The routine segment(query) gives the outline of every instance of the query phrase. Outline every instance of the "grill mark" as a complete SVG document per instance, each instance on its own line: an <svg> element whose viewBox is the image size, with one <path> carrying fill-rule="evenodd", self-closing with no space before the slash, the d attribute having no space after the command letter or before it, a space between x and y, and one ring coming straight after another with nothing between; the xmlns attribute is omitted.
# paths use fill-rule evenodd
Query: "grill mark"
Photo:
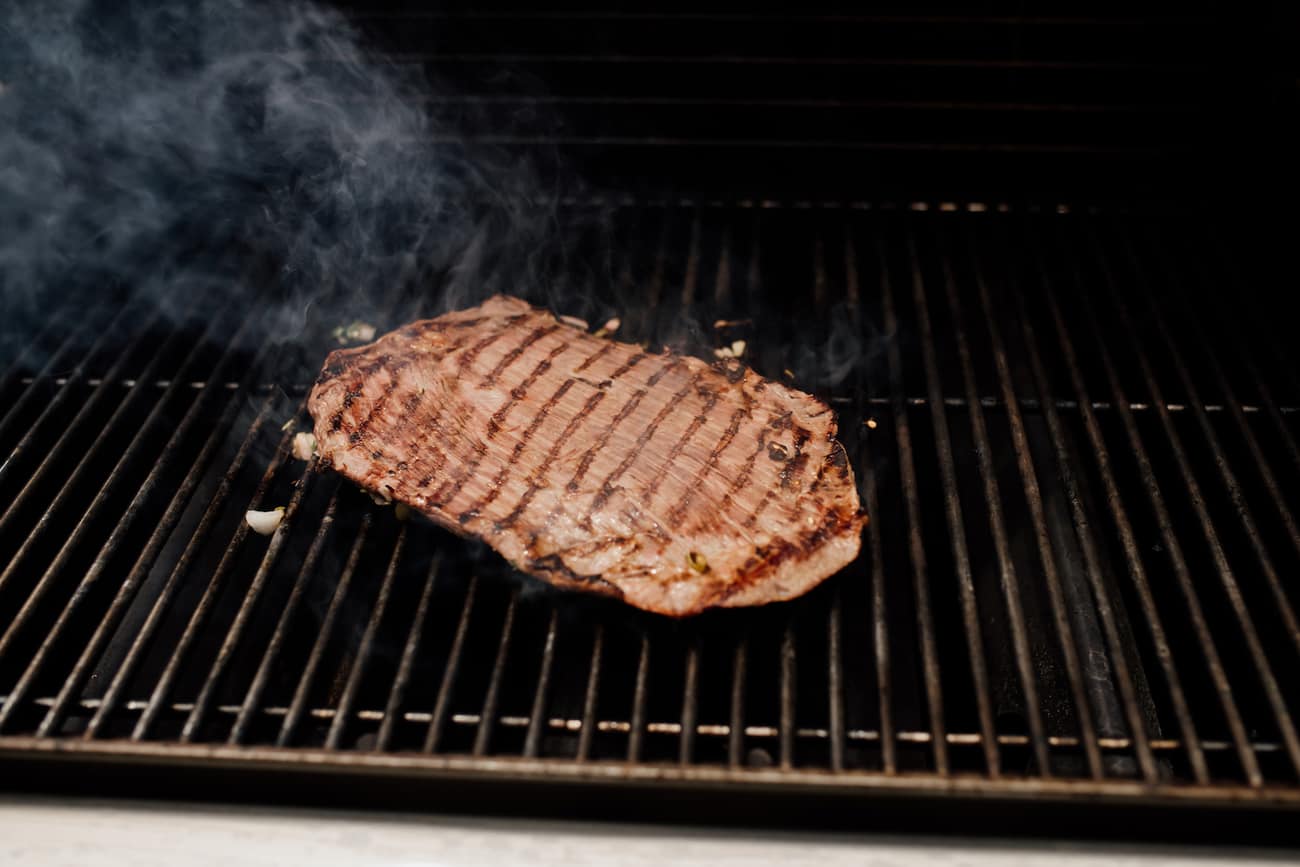
<svg viewBox="0 0 1300 867"><path fill-rule="evenodd" d="M612 351L615 345L612 341L603 341L603 346L596 352L584 360L574 371L574 373L582 373L590 367L605 355Z"/></svg>
<svg viewBox="0 0 1300 867"><path fill-rule="evenodd" d="M624 458L613 472L603 481L597 494L588 510L588 514L584 520L584 526L590 525L590 515L603 507L613 492L612 486L626 471L653 437L659 426L686 396L697 388L702 378L702 373L697 373L667 401L652 421L638 437L632 449Z"/></svg>
<svg viewBox="0 0 1300 867"><path fill-rule="evenodd" d="M526 397L528 389L532 387L540 377L550 369L555 359L573 345L568 343L561 343L555 347L548 353L547 357L540 362L522 383L511 390L509 400L498 409L490 418L487 425L487 438L492 439L499 430L510 410Z"/></svg>
<svg viewBox="0 0 1300 867"><path fill-rule="evenodd" d="M716 392L710 392L703 407L676 442L661 466L659 471L655 473L641 498L649 506L666 476L689 442L703 425L707 423L709 415L720 399ZM698 477L691 481L698 481ZM670 525L676 522L670 521Z"/></svg>
<svg viewBox="0 0 1300 867"><path fill-rule="evenodd" d="M817 526L797 532L793 539L784 538L757 552L736 572L734 577L714 599L711 604L719 604L757 583L778 568L783 562L805 559L824 543L843 530L852 527L857 514L841 508L831 508Z"/></svg>
<svg viewBox="0 0 1300 867"><path fill-rule="evenodd" d="M547 469L556 458L563 445L606 396L606 391L597 391L588 400L581 410L569 422L545 455L539 467L540 477L534 472L527 480L528 486L518 503L506 517L496 523L494 528L496 532L500 533L514 525L539 491L547 482Z"/></svg>
<svg viewBox="0 0 1300 867"><path fill-rule="evenodd" d="M390 381L384 388L383 392L372 403L366 415L355 427L355 434L361 436L365 434L376 416L383 410L392 394L396 391L399 385L398 377L401 372L411 365L411 361L401 361L390 370Z"/></svg>
<svg viewBox="0 0 1300 867"><path fill-rule="evenodd" d="M500 425L512 409L526 396L528 388L535 384L536 380L550 368L554 358L569 348L573 344L561 343L544 359L538 363L521 385L511 391L511 396L502 407L497 410L489 421L487 435L490 440L499 429ZM443 506L452 502L470 476L477 470L487 455L487 445L480 443L475 443L476 456L463 470L454 481L442 486L432 499L436 505Z"/></svg>
<svg viewBox="0 0 1300 867"><path fill-rule="evenodd" d="M673 363L667 364L648 379L646 386L633 394L618 412L595 444L584 454L574 475L566 485L566 491L577 492L581 481L585 476L598 453L607 445L616 429L636 408L653 387L673 369L684 366L684 362L676 359ZM554 513L547 518L553 517Z"/></svg>
<svg viewBox="0 0 1300 867"><path fill-rule="evenodd" d="M511 330L510 326L524 316L520 315L507 318L500 329L480 339L461 354L457 361L458 366L462 371L467 370L472 363L476 360L479 354L490 345L507 334Z"/></svg>
<svg viewBox="0 0 1300 867"><path fill-rule="evenodd" d="M611 381L619 379L647 357L648 353L641 351L631 356L628 360L608 376Z"/></svg>
<svg viewBox="0 0 1300 867"><path fill-rule="evenodd" d="M746 460L743 470L734 480L720 502L717 514L722 515L728 514L733 504L735 495L741 490L748 485L759 456L767 449L766 436L766 427L759 430L755 448ZM696 527L695 532L699 532L705 529L716 525L715 521L707 521Z"/></svg>
<svg viewBox="0 0 1300 867"><path fill-rule="evenodd" d="M492 370L479 384L480 390L493 387L500 376L532 346L537 342L560 328L559 324L555 324L532 330L520 344L505 355ZM562 346L570 345L566 343Z"/></svg>
<svg viewBox="0 0 1300 867"><path fill-rule="evenodd" d="M743 420L748 414L748 408L740 408L733 413L730 423L722 438L712 451L702 471L698 473L677 504L668 514L668 525L673 526L680 522L691 502L702 487L709 474L715 470L722 455L735 439Z"/></svg>
<svg viewBox="0 0 1300 867"><path fill-rule="evenodd" d="M510 457L497 476L488 492L468 510L476 514L496 500L511 470L516 464L535 433L557 404L578 381L573 378L567 378L557 389L540 409L513 449Z"/></svg>
<svg viewBox="0 0 1300 867"><path fill-rule="evenodd" d="M778 485L768 489L763 498L741 525L747 530L753 528L761 515L775 498L777 490L789 490L792 476L808 460L803 450L810 436L809 432L800 426L791 423L795 438L794 455L785 465L781 471ZM797 498L790 506L791 514L797 515L798 511Z"/></svg>

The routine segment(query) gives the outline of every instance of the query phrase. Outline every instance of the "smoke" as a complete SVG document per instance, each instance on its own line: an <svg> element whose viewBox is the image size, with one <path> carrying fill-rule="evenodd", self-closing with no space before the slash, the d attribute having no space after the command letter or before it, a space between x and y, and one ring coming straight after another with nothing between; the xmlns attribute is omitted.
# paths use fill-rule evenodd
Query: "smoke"
<svg viewBox="0 0 1300 867"><path fill-rule="evenodd" d="M436 278L442 294L426 308L434 312L463 305L489 292L525 286L543 266L553 225L554 178L545 187L531 162L457 144L456 130L437 127L416 95L432 87L421 75L377 58L341 14L305 2L53 0L0 9L0 292L8 329L26 333L48 317L52 304L76 287L127 287L155 298L167 311L204 293L225 299L243 290L238 276L252 255L273 262L280 271L274 304L261 299L279 336L292 339L315 306L333 297L340 317L369 308L402 281Z"/></svg>

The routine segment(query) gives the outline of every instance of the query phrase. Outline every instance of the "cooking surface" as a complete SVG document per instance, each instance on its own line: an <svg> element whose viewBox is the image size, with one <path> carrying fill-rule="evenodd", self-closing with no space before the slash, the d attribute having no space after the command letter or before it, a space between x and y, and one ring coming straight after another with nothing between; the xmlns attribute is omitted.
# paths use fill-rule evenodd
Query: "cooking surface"
<svg viewBox="0 0 1300 867"><path fill-rule="evenodd" d="M404 522L331 474L319 474L287 453L310 379L337 322L315 321L287 348L258 337L258 307L228 302L218 313L162 329L133 305L53 320L37 345L54 348L43 370L19 360L6 381L4 550L0 733L6 754L118 755L202 764L230 760L479 775L693 781L920 792L945 779L970 792L1293 800L1300 754L1293 721L1294 563L1296 367L1274 324L1255 315L1252 256L1217 219L1003 210L986 204L820 205L704 202L614 209L629 256L611 264L626 283L596 284L570 312L597 322L621 314L626 337L707 349L743 334L750 363L769 377L787 376L833 403L871 520L860 560L802 601L675 622L551 590L509 572L493 554L420 521ZM431 293L407 286L382 310L382 329L427 312ZM246 531L243 511L284 505L286 527L270 539ZM67 326L102 335L88 356ZM619 310L626 285L652 302Z"/></svg>

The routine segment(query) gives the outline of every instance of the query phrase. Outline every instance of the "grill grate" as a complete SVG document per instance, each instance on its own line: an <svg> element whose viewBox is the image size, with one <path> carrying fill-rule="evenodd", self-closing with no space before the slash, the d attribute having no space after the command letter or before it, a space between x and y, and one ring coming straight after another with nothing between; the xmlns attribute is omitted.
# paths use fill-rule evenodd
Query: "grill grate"
<svg viewBox="0 0 1300 867"><path fill-rule="evenodd" d="M1210 218L917 204L687 203L614 207L617 261L581 232L573 237L574 267L550 289L594 322L621 313L621 337L697 350L745 338L755 368L819 392L835 405L871 519L857 563L795 603L671 622L598 600L559 594L510 573L481 547L387 509L288 453L315 363L329 346L332 321L312 322L287 348L266 335L256 307L235 300L159 315L140 299L55 318L7 368L0 473L0 756L163 759L187 766L366 768L381 774L452 772L488 780L531 774L550 778L750 785L843 793L1033 794L1137 802L1158 795L1192 803L1297 801L1300 752L1295 725L1296 592L1299 389L1283 323L1269 322L1237 235ZM431 294L398 286L381 305L387 326L430 311ZM285 505L285 529L268 540L247 531L244 510ZM591 227L589 205L573 202L559 211L574 226ZM274 283L249 275L264 300L274 298Z"/></svg>

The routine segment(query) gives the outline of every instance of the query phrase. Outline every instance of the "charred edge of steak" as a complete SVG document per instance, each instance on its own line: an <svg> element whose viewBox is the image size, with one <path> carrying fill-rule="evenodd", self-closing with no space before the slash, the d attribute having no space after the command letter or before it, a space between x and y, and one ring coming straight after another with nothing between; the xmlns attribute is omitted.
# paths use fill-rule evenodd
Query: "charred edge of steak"
<svg viewBox="0 0 1300 867"><path fill-rule="evenodd" d="M558 554L548 554L528 561L526 571L546 575L558 586L569 584L622 600L624 596L622 589L597 575L585 575L575 572L564 563Z"/></svg>
<svg viewBox="0 0 1300 867"><path fill-rule="evenodd" d="M769 576L775 569L788 560L801 560L810 555L834 537L852 528L855 523L861 524L865 514L861 509L855 510L836 508L828 511L823 521L814 528L800 533L796 539L781 538L762 548L757 549L753 557L749 558L735 578L720 591L711 604L720 605L737 594ZM832 577L829 573L822 580Z"/></svg>

